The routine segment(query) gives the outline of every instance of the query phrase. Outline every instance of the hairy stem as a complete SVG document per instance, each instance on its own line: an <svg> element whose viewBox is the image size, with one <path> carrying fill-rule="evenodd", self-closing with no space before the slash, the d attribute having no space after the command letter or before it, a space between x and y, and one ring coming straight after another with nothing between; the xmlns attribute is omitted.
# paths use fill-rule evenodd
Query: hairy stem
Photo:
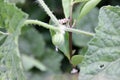
<svg viewBox="0 0 120 80"><path fill-rule="evenodd" d="M24 25L32 24L41 26L48 29L51 29L55 31L60 31L61 28L53 26L54 25L50 25L46 23L36 20L26 20L24 23ZM91 33L84 31L76 29L70 28L65 27L64 29L65 31L74 33L81 34L89 36L94 36L94 33Z"/></svg>
<svg viewBox="0 0 120 80"><path fill-rule="evenodd" d="M94 36L96 34L88 32L81 30L70 28L65 28L65 32L66 31L78 34L82 34L90 36Z"/></svg>
<svg viewBox="0 0 120 80"><path fill-rule="evenodd" d="M53 22L58 26L60 26L60 25L57 19L53 14L51 10L50 12L50 10L43 0L37 0L40 5L42 6L45 11L50 17Z"/></svg>

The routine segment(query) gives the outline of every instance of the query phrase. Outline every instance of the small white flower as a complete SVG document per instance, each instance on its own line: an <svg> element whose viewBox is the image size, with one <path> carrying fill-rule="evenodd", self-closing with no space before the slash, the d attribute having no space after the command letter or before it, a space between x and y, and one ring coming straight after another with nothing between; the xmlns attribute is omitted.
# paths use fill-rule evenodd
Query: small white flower
<svg viewBox="0 0 120 80"><path fill-rule="evenodd" d="M71 72L71 74L74 74L78 72L78 70L74 68L73 68Z"/></svg>

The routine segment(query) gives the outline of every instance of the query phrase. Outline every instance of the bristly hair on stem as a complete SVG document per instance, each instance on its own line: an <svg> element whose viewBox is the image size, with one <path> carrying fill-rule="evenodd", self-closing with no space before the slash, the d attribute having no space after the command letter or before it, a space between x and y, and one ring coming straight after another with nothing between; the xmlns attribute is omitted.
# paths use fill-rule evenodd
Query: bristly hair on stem
<svg viewBox="0 0 120 80"><path fill-rule="evenodd" d="M48 7L43 0L37 0L38 3L42 6L44 10L49 16L54 23L59 27L60 26L59 22L55 16L54 16L52 12Z"/></svg>
<svg viewBox="0 0 120 80"><path fill-rule="evenodd" d="M47 29L51 29L56 31L60 31L60 27L56 27L52 25L46 23L36 20L27 20L24 22L24 26L25 25L31 24L38 25ZM74 33L79 34L84 34L84 35L93 37L95 34L93 33L88 32L76 29L72 28L65 27L64 31L65 29L65 31Z"/></svg>

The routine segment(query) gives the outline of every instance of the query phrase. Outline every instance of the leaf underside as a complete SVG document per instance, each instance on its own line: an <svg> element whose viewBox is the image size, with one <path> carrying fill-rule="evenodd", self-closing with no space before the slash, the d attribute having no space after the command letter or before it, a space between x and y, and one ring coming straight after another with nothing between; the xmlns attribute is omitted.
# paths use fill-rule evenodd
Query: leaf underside
<svg viewBox="0 0 120 80"><path fill-rule="evenodd" d="M110 6L106 6L100 9L99 18L99 24L97 28L96 29L96 33L94 37L89 43L87 52L85 56L84 60L81 65L81 72L79 76L79 80L119 80L120 78L120 46L120 7L116 6L117 7Z"/></svg>

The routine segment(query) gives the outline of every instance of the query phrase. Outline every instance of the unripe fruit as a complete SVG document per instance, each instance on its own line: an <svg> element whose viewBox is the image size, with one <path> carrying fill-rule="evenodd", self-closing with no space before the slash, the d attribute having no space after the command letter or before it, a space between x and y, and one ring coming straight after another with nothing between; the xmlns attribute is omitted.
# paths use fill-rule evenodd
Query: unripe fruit
<svg viewBox="0 0 120 80"><path fill-rule="evenodd" d="M52 41L55 46L60 46L64 44L64 34L60 33L56 33L52 38Z"/></svg>

